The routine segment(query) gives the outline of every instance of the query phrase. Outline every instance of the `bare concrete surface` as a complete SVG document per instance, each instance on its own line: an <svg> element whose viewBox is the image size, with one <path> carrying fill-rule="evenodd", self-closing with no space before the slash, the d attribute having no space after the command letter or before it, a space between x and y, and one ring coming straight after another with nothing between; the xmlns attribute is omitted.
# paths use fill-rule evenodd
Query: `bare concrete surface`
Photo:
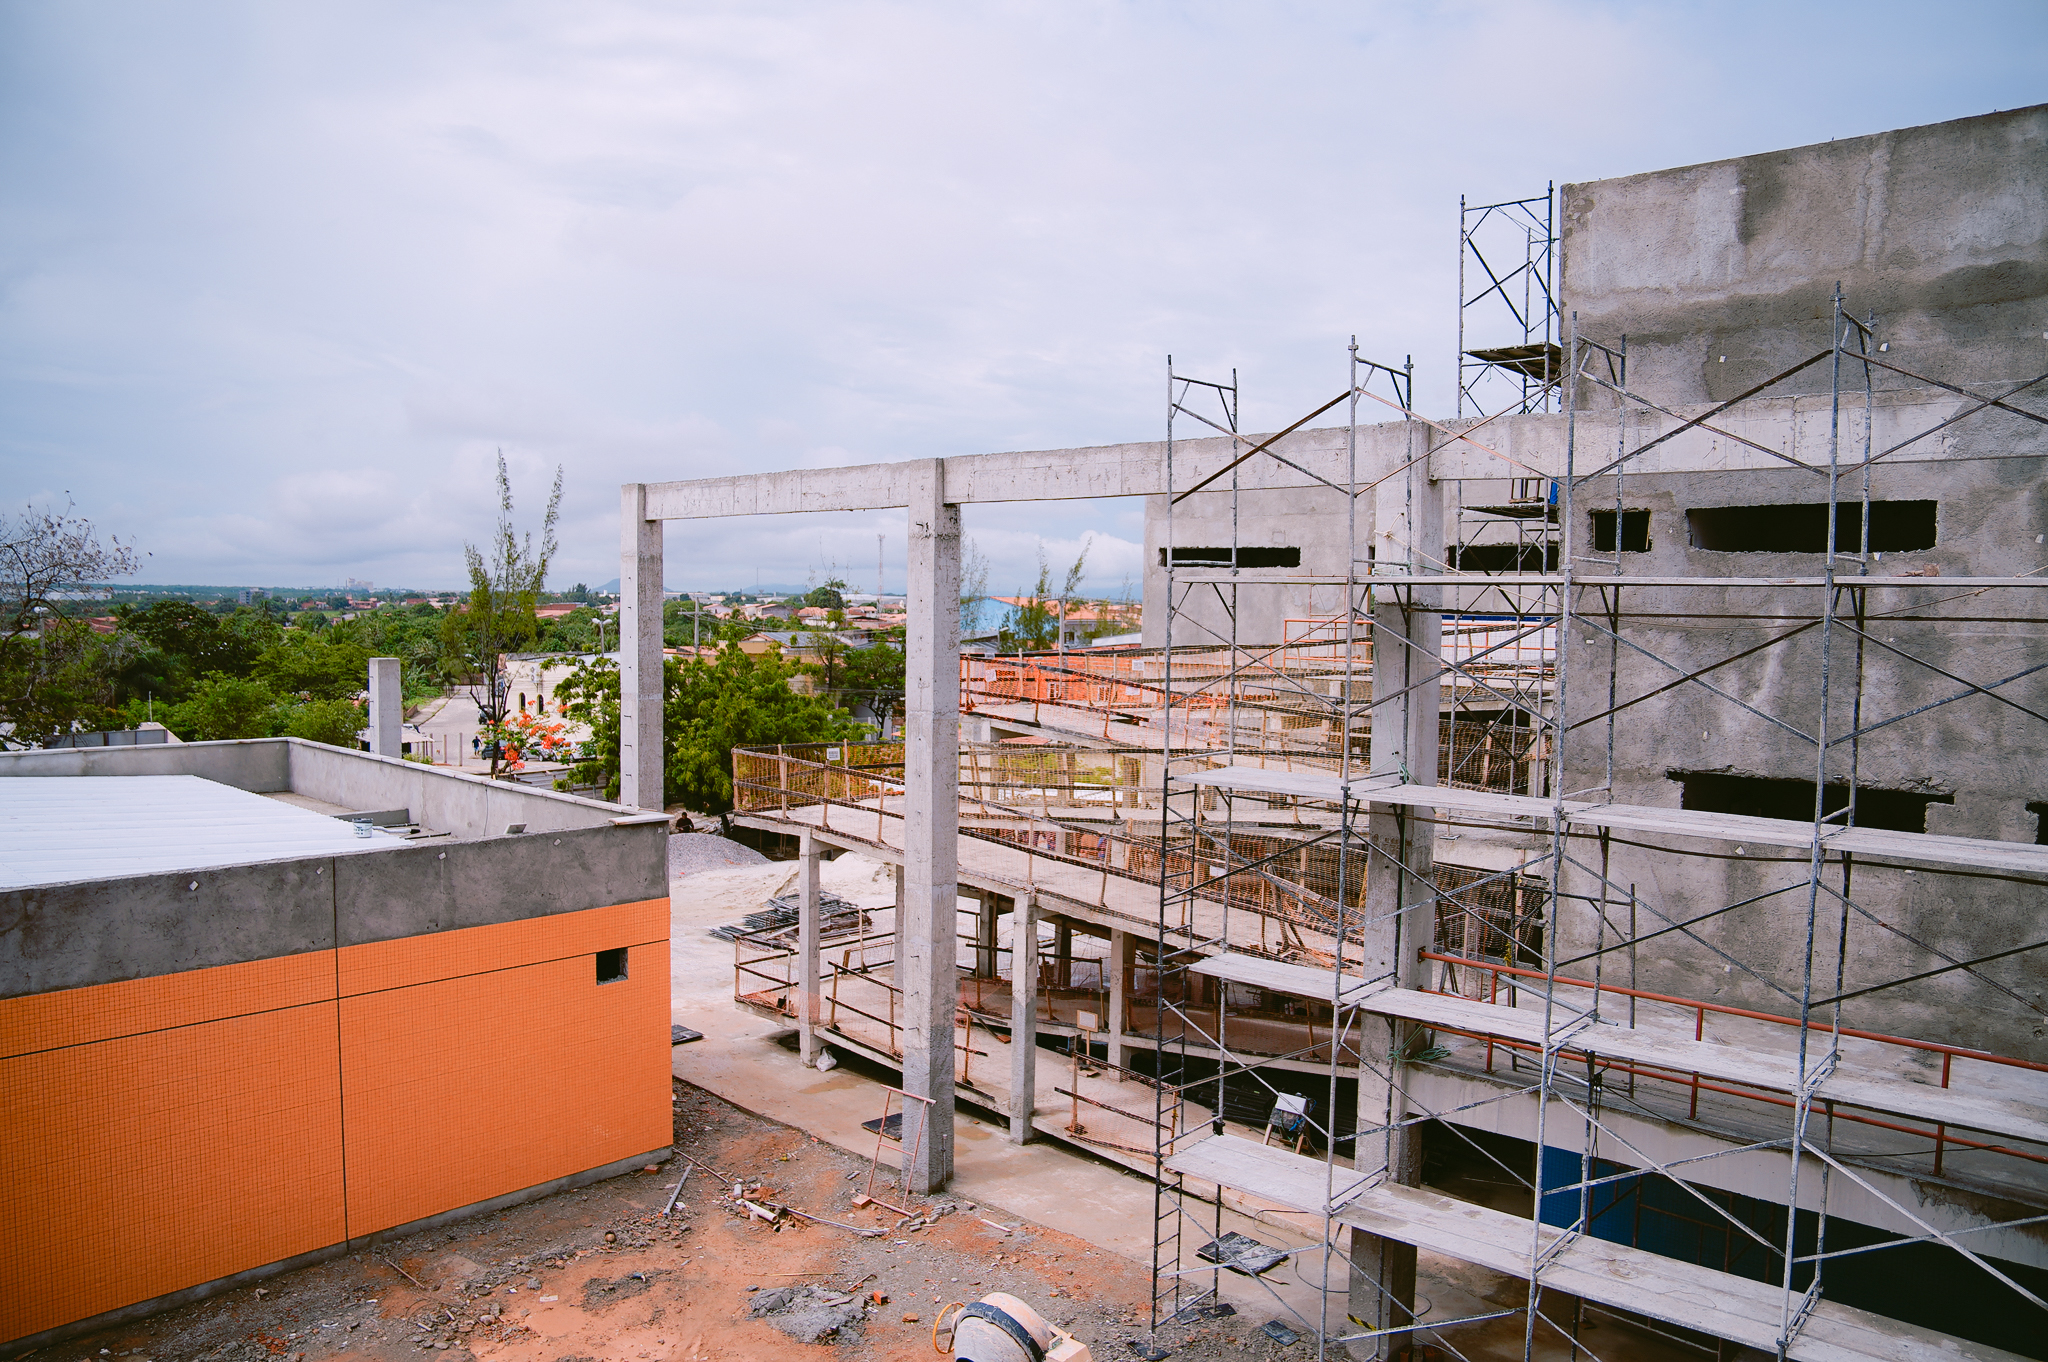
<svg viewBox="0 0 2048 1362"><path fill-rule="evenodd" d="M672 1020L702 1032L705 1039L673 1047L674 1076L748 1112L796 1127L818 1140L866 1160L876 1157L878 1141L860 1125L881 1115L889 1075L852 1062L822 1074L802 1067L793 1045L794 1028L747 1013L733 1003L733 947L708 930L735 921L794 884L795 861L687 874L671 882ZM1150 1273L1154 1195L1150 1180L1050 1143L1012 1144L999 1114L962 1108L957 1130L955 1177L946 1195L978 1206L975 1219L1045 1227L1104 1251L1139 1271ZM1277 1319L1307 1336L1320 1311L1316 1286L1322 1265L1312 1224L1305 1235L1289 1225L1304 1218L1270 1211L1255 1216L1228 1211L1207 1230L1242 1233L1278 1248L1309 1251L1256 1280L1233 1273L1222 1274L1222 1296L1250 1326ZM1419 1274L1422 1320L1465 1318L1520 1304L1520 1281L1425 1252ZM885 925L894 882L889 867L849 854L825 864L821 888L878 912L878 927ZM1452 1336L1467 1358L1521 1357L1521 1323L1513 1318L1460 1329ZM1619 1320L1600 1324L1610 1345L1626 1340L1624 1356L1649 1359L1687 1356L1686 1351ZM1332 1333L1342 1330L1348 1265L1340 1250L1327 1267ZM1182 1236L1189 1269L1201 1267L1192 1255L1208 1238L1201 1229L1187 1225ZM1560 1335L1552 1348L1539 1339L1536 1355L1566 1357L1569 1343ZM1240 1346L1257 1356L1272 1345L1244 1339ZM896 1166L893 1145L881 1150L884 1168ZM1189 1279L1197 1292L1210 1280L1205 1274ZM1186 1357L1185 1344L1166 1343ZM1602 1334L1586 1335L1597 1348Z"/></svg>

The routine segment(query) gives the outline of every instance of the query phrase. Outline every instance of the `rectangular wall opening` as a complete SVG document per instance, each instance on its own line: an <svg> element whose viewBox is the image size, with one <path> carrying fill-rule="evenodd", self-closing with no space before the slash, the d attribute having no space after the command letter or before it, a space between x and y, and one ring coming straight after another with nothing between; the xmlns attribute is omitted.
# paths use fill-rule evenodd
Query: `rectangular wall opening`
<svg viewBox="0 0 2048 1362"><path fill-rule="evenodd" d="M1489 543L1447 546L1445 555L1447 567L1451 571L1486 573L1503 573L1510 572L1533 573L1557 570L1558 560L1556 544L1546 546L1533 543Z"/></svg>
<svg viewBox="0 0 2048 1362"><path fill-rule="evenodd" d="M1301 552L1298 547L1245 545L1237 548L1234 556L1230 546L1178 546L1171 550L1172 566L1205 566L1251 568L1292 568L1300 566ZM1160 567L1168 567L1167 550L1162 548L1160 552Z"/></svg>
<svg viewBox="0 0 2048 1362"><path fill-rule="evenodd" d="M1625 509L1620 513L1621 525L1621 552L1648 552L1651 547L1650 534L1650 512L1646 509ZM1594 552L1609 553L1616 552L1615 535L1616 512L1612 509L1591 511Z"/></svg>
<svg viewBox="0 0 2048 1362"><path fill-rule="evenodd" d="M1714 773L1671 771L1666 776L1682 783L1681 807L1686 809L1811 823L1814 816L1815 784L1809 780L1766 778ZM1856 796L1855 826L1918 833L1926 832L1926 809L1929 804L1954 804L1954 795L1859 786ZM1847 783L1827 785L1822 810L1835 814L1848 803ZM1837 818L1834 824L1844 826L1847 820Z"/></svg>
<svg viewBox="0 0 2048 1362"><path fill-rule="evenodd" d="M2037 824L2035 841L2037 845L2048 845L2048 801L2038 801L2027 803L2026 809L2036 816Z"/></svg>
<svg viewBox="0 0 2048 1362"><path fill-rule="evenodd" d="M1695 549L1718 552L1824 553L1827 545L1827 507L1825 503L1694 508L1686 512L1689 543ZM1930 500L1875 501L1870 504L1869 552L1902 552L1935 547L1938 503ZM1838 504L1836 538L1839 552L1864 553L1860 502L1848 501Z"/></svg>
<svg viewBox="0 0 2048 1362"><path fill-rule="evenodd" d="M596 983L601 984L622 981L627 978L628 954L627 948L615 948L596 952Z"/></svg>

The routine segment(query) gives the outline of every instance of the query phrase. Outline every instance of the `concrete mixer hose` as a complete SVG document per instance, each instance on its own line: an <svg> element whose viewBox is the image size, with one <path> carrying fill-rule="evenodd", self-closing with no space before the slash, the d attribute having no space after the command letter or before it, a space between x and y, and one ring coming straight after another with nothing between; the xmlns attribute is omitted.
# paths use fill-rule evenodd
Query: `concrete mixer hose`
<svg viewBox="0 0 2048 1362"><path fill-rule="evenodd" d="M940 1310L934 1319L931 1339L933 1351L942 1355L950 1355L953 1350L950 1339L954 1327L946 1322L948 1315L963 1310L965 1306L964 1302L955 1301L948 1304ZM942 1332L948 1334L948 1342L941 1344L938 1338Z"/></svg>

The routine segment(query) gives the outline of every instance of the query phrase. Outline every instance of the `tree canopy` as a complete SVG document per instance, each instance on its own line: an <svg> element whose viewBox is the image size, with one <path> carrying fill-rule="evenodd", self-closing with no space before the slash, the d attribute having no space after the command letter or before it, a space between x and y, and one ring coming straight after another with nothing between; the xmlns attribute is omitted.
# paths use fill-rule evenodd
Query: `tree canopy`
<svg viewBox="0 0 2048 1362"><path fill-rule="evenodd" d="M724 812L732 807L732 747L844 740L866 731L852 717L820 697L797 693L788 683L800 671L773 652L753 656L731 646L712 659L670 660L664 664L663 802L706 812ZM598 659L581 666L557 691L569 700L567 715L589 725L592 736L572 774L573 782L601 787L605 798L617 799L620 787L619 748L620 734L619 673L610 659Z"/></svg>
<svg viewBox="0 0 2048 1362"><path fill-rule="evenodd" d="M471 588L466 608L443 616L441 634L444 653L462 668L481 720L488 729L501 731L509 715L509 705L502 683L501 658L534 645L541 632L535 609L557 546L555 535L564 474L559 466L542 522L538 547L531 533L520 534L513 525L513 494L503 453L497 459L498 521L488 552L465 542L464 551Z"/></svg>
<svg viewBox="0 0 2048 1362"><path fill-rule="evenodd" d="M28 510L0 522L0 721L11 725L9 741L38 744L81 725L105 722L118 699L113 676L122 663L122 644L95 633L86 622L68 617L56 601L59 590L131 574L139 568L143 555L111 535L104 543L90 520L72 515L68 507L62 512Z"/></svg>

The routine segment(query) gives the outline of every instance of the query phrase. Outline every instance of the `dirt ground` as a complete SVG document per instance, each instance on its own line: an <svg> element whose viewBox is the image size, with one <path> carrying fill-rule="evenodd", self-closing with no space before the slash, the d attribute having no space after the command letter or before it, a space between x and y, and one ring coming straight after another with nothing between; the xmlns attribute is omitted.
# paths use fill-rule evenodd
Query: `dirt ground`
<svg viewBox="0 0 2048 1362"><path fill-rule="evenodd" d="M1136 1358L1147 1294L1145 1269L1066 1235L1023 1223L995 1207L950 1200L906 1202L878 1178L875 1194L918 1211L954 1207L927 1225L903 1225L894 1213L850 1205L867 1184L868 1162L677 1081L675 1088L675 1159L654 1172L630 1174L356 1253L43 1351L35 1357L60 1362L113 1356L158 1362L326 1362L330 1358L386 1362L433 1352L457 1362L658 1362L832 1354L849 1360L932 1358L933 1315L945 1303L1004 1289L1088 1343L1098 1359ZM863 1315L823 1344L796 1343L768 1319L748 1317L757 1290L820 1285L869 1304ZM1302 1356L1256 1332L1264 1318L1231 1317L1166 1326L1156 1345L1188 1360ZM772 1224L740 1208L730 1197L734 1180L756 1185L751 1197L883 1233L872 1237L783 1215ZM687 1159L694 1165L675 1215L660 1216Z"/></svg>

